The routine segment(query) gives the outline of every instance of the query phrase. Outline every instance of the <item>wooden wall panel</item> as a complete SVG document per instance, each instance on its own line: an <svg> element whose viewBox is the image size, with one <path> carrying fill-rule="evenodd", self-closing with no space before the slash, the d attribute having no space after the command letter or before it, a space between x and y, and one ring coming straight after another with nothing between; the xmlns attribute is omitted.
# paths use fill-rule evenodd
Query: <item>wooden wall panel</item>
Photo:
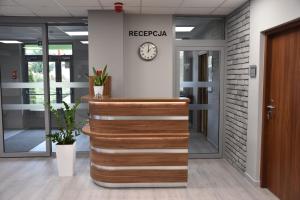
<svg viewBox="0 0 300 200"><path fill-rule="evenodd" d="M145 137L159 137L163 138L168 137L179 137L184 136L188 137L189 136L189 132L188 131L184 132L158 132L140 133L128 132L112 133L114 134L103 132L99 133L94 131L91 131L90 128L89 124L86 124L82 129L82 130L85 134L90 136L91 138L98 137L115 138L133 138L140 137L138 138Z"/></svg>
<svg viewBox="0 0 300 200"><path fill-rule="evenodd" d="M134 100L126 99L121 100L104 98L88 98L91 117L88 124L82 129L84 133L90 136L91 146L91 177L100 184L107 183L170 183L175 183L175 185L183 185L187 182L188 148L189 135L188 124L188 100L184 99L165 99L161 100L157 99Z"/></svg>
<svg viewBox="0 0 300 200"><path fill-rule="evenodd" d="M117 154L117 153L113 154L99 153L92 150L91 150L90 154L91 160L94 163L98 165L109 166L186 166L188 161L188 154L186 153L122 153Z"/></svg>
<svg viewBox="0 0 300 200"><path fill-rule="evenodd" d="M100 170L92 166L91 169L91 176L94 180L103 182L114 183L151 183L172 182L186 182L187 180L187 170L132 170L112 171Z"/></svg>
<svg viewBox="0 0 300 200"><path fill-rule="evenodd" d="M138 149L142 148L144 149L169 148L188 148L188 136L179 136L175 137L171 136L167 137L162 137L158 136L154 137L142 137L134 136L136 137L124 138L125 137L121 138L121 137L117 138L105 137L91 137L90 142L91 146L96 147L103 148L124 149Z"/></svg>
<svg viewBox="0 0 300 200"><path fill-rule="evenodd" d="M92 120L92 118L89 122L91 130L100 133L129 133L127 132L134 133L149 133L158 132L162 133L167 132L169 133L174 132L187 132L188 128L188 121L186 120Z"/></svg>
<svg viewBox="0 0 300 200"><path fill-rule="evenodd" d="M89 108L91 115L125 116L188 116L188 103L184 102L156 102L158 103L150 102L152 103L146 102L123 102L119 103L111 102L92 102L89 104Z"/></svg>

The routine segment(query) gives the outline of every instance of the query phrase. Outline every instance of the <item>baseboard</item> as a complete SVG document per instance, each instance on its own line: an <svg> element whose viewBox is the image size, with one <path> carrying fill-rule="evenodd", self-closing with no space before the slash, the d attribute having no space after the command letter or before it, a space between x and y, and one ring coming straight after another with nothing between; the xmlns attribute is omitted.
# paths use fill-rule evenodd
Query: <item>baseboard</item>
<svg viewBox="0 0 300 200"><path fill-rule="evenodd" d="M242 175L246 177L246 178L251 184L255 186L260 187L260 180L258 180L254 178L249 174L246 172L242 172L244 171L240 170L234 166L225 158L223 159L238 172Z"/></svg>
<svg viewBox="0 0 300 200"><path fill-rule="evenodd" d="M255 186L260 187L260 180L258 180L254 178L246 172L244 174L245 176L249 181L251 183Z"/></svg>

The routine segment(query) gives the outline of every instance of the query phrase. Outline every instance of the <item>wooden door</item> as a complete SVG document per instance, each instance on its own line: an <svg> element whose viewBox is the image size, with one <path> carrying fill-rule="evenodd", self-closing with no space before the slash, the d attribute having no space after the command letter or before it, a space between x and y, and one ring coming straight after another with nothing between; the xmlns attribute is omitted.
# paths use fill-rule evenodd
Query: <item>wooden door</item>
<svg viewBox="0 0 300 200"><path fill-rule="evenodd" d="M266 187L282 200L300 200L300 22L295 22L267 33L266 52L266 63L264 95L264 116L262 150L262 180L261 178L262 187Z"/></svg>

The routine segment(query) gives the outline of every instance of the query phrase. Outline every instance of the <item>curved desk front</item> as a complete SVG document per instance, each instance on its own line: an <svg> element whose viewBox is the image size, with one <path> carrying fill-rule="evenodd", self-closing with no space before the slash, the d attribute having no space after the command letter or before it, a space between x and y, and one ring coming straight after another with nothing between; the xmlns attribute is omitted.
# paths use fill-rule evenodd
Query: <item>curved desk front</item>
<svg viewBox="0 0 300 200"><path fill-rule="evenodd" d="M188 127L188 99L89 99L89 108L90 116L89 123L83 128L83 132L90 136L91 154L90 152L91 166L90 174L94 182L102 186L111 187L177 187L186 186L188 169L188 140L189 136Z"/></svg>

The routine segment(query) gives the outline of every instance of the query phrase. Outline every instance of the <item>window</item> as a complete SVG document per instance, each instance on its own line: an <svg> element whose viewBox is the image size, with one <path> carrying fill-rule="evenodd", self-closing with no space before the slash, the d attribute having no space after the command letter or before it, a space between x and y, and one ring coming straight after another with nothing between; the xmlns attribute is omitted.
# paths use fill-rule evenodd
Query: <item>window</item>
<svg viewBox="0 0 300 200"><path fill-rule="evenodd" d="M66 55L72 55L72 44L49 44L49 55L59 55L57 56ZM42 55L42 45L36 44L25 44L24 47L25 51L25 55Z"/></svg>
<svg viewBox="0 0 300 200"><path fill-rule="evenodd" d="M64 82L70 83L71 79L71 75L72 55L73 53L72 48L72 44L49 44L49 81L51 82L50 87L50 103L60 103L63 101L70 103L72 98L71 97L71 88L59 83ZM25 44L24 46L25 70L27 70L28 82L43 84L43 77L42 46L38 44ZM42 88L31 88L26 90L27 98L27 102L31 104L44 104L44 92Z"/></svg>

